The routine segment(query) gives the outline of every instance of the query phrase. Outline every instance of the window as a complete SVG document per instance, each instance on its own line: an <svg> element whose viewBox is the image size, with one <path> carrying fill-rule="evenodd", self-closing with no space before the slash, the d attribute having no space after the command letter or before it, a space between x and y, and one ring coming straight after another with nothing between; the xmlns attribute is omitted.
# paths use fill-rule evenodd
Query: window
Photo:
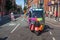
<svg viewBox="0 0 60 40"><path fill-rule="evenodd" d="M36 17L35 16L38 18L43 17L43 11L33 11L32 13L32 17Z"/></svg>

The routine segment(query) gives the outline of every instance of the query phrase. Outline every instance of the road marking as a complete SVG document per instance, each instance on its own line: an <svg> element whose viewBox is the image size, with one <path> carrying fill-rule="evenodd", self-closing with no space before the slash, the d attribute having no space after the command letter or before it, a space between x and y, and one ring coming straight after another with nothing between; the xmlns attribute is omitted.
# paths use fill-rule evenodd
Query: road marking
<svg viewBox="0 0 60 40"><path fill-rule="evenodd" d="M55 40L56 40L54 36L52 39Z"/></svg>
<svg viewBox="0 0 60 40"><path fill-rule="evenodd" d="M52 34L51 30L50 32L49 32L51 36Z"/></svg>
<svg viewBox="0 0 60 40"><path fill-rule="evenodd" d="M20 24L19 24L10 32L13 33L15 31Z"/></svg>
<svg viewBox="0 0 60 40"><path fill-rule="evenodd" d="M20 20L22 21L26 20L24 19Z"/></svg>
<svg viewBox="0 0 60 40"><path fill-rule="evenodd" d="M8 25L10 26L17 25L15 23L11 23L11 24Z"/></svg>

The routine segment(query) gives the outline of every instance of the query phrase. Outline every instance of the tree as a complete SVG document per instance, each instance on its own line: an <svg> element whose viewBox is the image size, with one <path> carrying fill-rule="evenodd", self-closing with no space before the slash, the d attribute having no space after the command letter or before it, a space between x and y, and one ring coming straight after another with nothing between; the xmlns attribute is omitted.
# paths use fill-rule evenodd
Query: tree
<svg viewBox="0 0 60 40"><path fill-rule="evenodd" d="M17 5L15 3L12 7L13 10L17 10Z"/></svg>
<svg viewBox="0 0 60 40"><path fill-rule="evenodd" d="M27 10L27 6L24 6L24 10Z"/></svg>
<svg viewBox="0 0 60 40"><path fill-rule="evenodd" d="M6 0L6 6L5 7L7 11L8 11L13 8L12 3L10 0Z"/></svg>
<svg viewBox="0 0 60 40"><path fill-rule="evenodd" d="M18 8L17 7L17 12L20 13L22 12L22 7L21 6L17 6Z"/></svg>
<svg viewBox="0 0 60 40"><path fill-rule="evenodd" d="M24 10L23 8L24 11L24 15L27 11L27 6L24 6Z"/></svg>

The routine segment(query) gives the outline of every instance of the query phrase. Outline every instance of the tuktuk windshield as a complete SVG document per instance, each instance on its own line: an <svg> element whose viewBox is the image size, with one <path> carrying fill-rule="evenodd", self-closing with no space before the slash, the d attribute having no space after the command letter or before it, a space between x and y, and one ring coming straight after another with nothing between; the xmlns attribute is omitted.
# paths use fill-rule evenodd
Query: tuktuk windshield
<svg viewBox="0 0 60 40"><path fill-rule="evenodd" d="M43 11L33 11L32 13L32 17L35 18L35 17L39 18L43 17Z"/></svg>

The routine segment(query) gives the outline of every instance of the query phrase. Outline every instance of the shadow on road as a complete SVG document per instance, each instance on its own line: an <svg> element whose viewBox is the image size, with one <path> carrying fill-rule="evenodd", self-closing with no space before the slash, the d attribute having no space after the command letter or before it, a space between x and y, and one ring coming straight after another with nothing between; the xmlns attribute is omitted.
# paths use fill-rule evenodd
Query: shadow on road
<svg viewBox="0 0 60 40"><path fill-rule="evenodd" d="M44 34L42 33L49 32L51 30L52 30L54 29L49 26L49 25L45 25L44 30L38 35Z"/></svg>
<svg viewBox="0 0 60 40"><path fill-rule="evenodd" d="M0 40L5 40L9 37L4 37L6 38L0 38Z"/></svg>
<svg viewBox="0 0 60 40"><path fill-rule="evenodd" d="M49 25L45 25L44 30L38 33L40 34L37 36L39 36L44 33L49 32L51 30L52 30L54 29L49 26ZM29 29L29 26L24 27L28 29ZM31 33L37 34L35 32L35 31ZM31 31L31 30L30 29L30 31Z"/></svg>
<svg viewBox="0 0 60 40"><path fill-rule="evenodd" d="M54 29L49 26L49 25L45 25L44 30L44 31L49 32L47 31L52 30Z"/></svg>
<svg viewBox="0 0 60 40"><path fill-rule="evenodd" d="M49 27L51 26L45 25L44 30L38 33L40 34L37 36L39 36L44 33L49 32L51 30L53 30L53 28ZM33 33L35 33L34 31Z"/></svg>

